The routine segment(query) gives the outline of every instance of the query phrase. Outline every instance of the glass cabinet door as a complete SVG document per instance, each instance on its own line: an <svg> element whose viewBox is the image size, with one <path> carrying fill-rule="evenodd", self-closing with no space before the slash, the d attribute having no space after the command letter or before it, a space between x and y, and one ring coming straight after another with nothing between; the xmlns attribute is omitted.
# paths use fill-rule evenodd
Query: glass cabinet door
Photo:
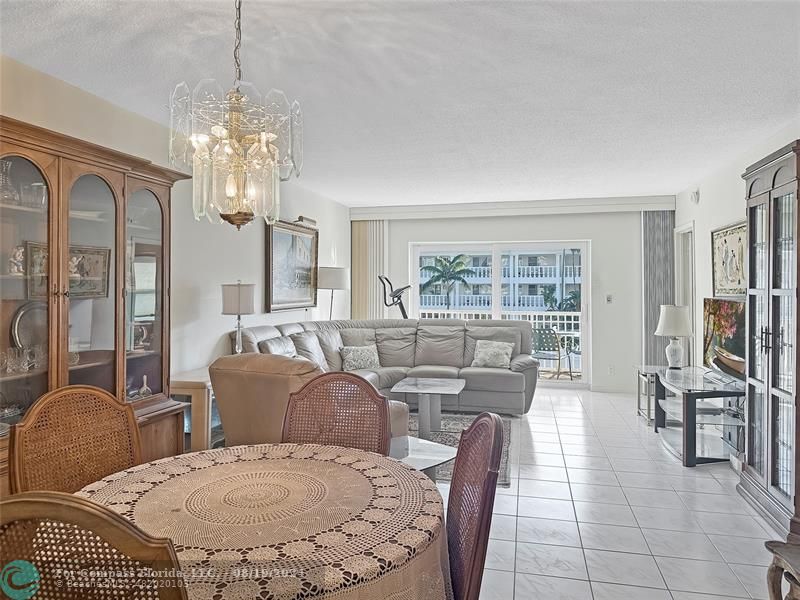
<svg viewBox="0 0 800 600"><path fill-rule="evenodd" d="M71 187L68 199L68 247L65 253L67 283L65 294L68 299L68 359L69 385L84 384L96 386L116 394L116 323L115 280L116 204L114 195L108 184L99 175L87 174L79 177Z"/></svg>
<svg viewBox="0 0 800 600"><path fill-rule="evenodd" d="M19 421L31 404L49 389L50 284L48 254L50 191L46 180L39 168L31 161L21 156L8 155L0 159L0 330L0 437L8 434L9 426Z"/></svg>
<svg viewBox="0 0 800 600"><path fill-rule="evenodd" d="M771 382L770 431L771 436L770 459L770 489L779 497L788 503L794 493L795 431L794 395L795 381L795 352L794 341L796 325L796 236L795 225L796 215L795 196L793 192L781 193L777 190L772 193L772 273L770 317L772 334L771 365Z"/></svg>
<svg viewBox="0 0 800 600"><path fill-rule="evenodd" d="M748 259L748 345L747 349L748 375L747 462L760 478L765 479L767 427L767 407L766 403L768 327L767 310L768 277L769 273L769 210L768 198L764 197L762 201L748 207L749 254Z"/></svg>
<svg viewBox="0 0 800 600"><path fill-rule="evenodd" d="M163 304L163 252L161 207L155 194L147 189L138 189L129 196L126 207L126 261L125 290L126 398L131 401L162 392L163 370L162 324Z"/></svg>

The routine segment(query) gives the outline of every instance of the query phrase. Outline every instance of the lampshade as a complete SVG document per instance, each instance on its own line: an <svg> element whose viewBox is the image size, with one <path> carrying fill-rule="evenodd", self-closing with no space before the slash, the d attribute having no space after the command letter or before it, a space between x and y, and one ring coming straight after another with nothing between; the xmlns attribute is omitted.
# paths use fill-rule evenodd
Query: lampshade
<svg viewBox="0 0 800 600"><path fill-rule="evenodd" d="M690 319L689 306L661 305L659 320L655 335L659 336L674 337L687 337L692 335L692 325Z"/></svg>
<svg viewBox="0 0 800 600"><path fill-rule="evenodd" d="M350 270L346 267L319 267L318 272L318 289L341 290L345 290L350 289Z"/></svg>
<svg viewBox="0 0 800 600"><path fill-rule="evenodd" d="M238 283L234 284L222 284L222 315L245 315L254 314L255 284L247 284Z"/></svg>

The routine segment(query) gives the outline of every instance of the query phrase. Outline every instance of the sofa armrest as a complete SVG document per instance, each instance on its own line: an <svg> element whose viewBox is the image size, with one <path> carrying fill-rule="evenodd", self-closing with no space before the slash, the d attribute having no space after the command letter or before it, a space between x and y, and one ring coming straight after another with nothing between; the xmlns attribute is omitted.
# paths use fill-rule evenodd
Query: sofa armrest
<svg viewBox="0 0 800 600"><path fill-rule="evenodd" d="M523 374L525 379L525 398L524 413L527 413L530 408L538 379L538 375L539 361L528 354L520 354L512 359L510 365L510 370L514 372L519 372Z"/></svg>
<svg viewBox="0 0 800 600"><path fill-rule="evenodd" d="M515 372L523 372L529 369L538 369L539 365L539 361L528 354L519 354L510 361L510 369Z"/></svg>
<svg viewBox="0 0 800 600"><path fill-rule="evenodd" d="M391 437L409 436L409 406L404 402L390 400L389 403Z"/></svg>

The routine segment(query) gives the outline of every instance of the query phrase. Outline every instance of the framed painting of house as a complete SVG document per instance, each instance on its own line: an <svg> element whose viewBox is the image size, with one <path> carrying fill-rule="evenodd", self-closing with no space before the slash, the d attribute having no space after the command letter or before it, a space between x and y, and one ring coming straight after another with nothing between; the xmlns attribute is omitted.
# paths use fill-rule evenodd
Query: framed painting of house
<svg viewBox="0 0 800 600"><path fill-rule="evenodd" d="M315 307L317 302L318 236L318 230L306 226L279 221L273 225L267 225L266 247L266 312Z"/></svg>
<svg viewBox="0 0 800 600"><path fill-rule="evenodd" d="M745 222L742 222L712 231L712 270L713 292L714 297L743 297L747 292L746 263L747 227Z"/></svg>

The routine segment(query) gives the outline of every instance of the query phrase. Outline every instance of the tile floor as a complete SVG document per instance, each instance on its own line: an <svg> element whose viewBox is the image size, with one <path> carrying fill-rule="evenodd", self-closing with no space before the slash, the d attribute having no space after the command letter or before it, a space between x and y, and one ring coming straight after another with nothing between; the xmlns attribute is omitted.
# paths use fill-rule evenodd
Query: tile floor
<svg viewBox="0 0 800 600"><path fill-rule="evenodd" d="M762 542L778 537L735 491L737 476L726 463L685 468L661 446L659 438L635 413L633 396L541 387L536 392L532 411L513 425L519 428L519 444L512 445L512 487L498 490L482 589L481 600L684 600L767 599L765 577L770 558ZM444 496L448 490L447 484L439 484Z"/></svg>

